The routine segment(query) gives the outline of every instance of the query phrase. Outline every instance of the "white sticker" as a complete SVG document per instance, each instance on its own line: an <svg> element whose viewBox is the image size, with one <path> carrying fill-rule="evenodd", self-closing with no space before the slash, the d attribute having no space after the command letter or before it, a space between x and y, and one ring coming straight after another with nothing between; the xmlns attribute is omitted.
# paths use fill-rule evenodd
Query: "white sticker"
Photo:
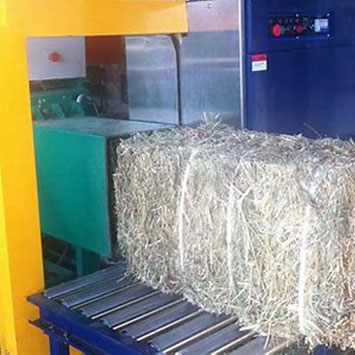
<svg viewBox="0 0 355 355"><path fill-rule="evenodd" d="M259 55L253 55L252 58L252 72L268 71L267 70L267 56L266 54L263 54Z"/></svg>
<svg viewBox="0 0 355 355"><path fill-rule="evenodd" d="M324 18L320 19L315 19L315 32L317 33L328 32L329 30L329 20Z"/></svg>

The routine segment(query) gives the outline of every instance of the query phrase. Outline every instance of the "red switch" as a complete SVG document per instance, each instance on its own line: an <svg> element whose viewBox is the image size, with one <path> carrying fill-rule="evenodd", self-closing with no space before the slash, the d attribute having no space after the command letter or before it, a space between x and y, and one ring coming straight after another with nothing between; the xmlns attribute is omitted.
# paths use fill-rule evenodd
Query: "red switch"
<svg viewBox="0 0 355 355"><path fill-rule="evenodd" d="M53 52L51 53L50 53L48 57L49 61L56 63L60 61L61 59L61 55L57 52Z"/></svg>
<svg viewBox="0 0 355 355"><path fill-rule="evenodd" d="M275 37L280 37L281 35L281 28L280 24L274 24L271 29L272 35Z"/></svg>
<svg viewBox="0 0 355 355"><path fill-rule="evenodd" d="M301 24L296 24L295 29L296 35L301 35L304 31L304 26Z"/></svg>

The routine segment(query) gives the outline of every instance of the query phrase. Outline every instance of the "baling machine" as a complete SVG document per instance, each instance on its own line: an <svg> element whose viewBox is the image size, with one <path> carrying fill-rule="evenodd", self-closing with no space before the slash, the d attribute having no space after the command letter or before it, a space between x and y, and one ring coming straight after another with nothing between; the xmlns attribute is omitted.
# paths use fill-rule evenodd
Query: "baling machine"
<svg viewBox="0 0 355 355"><path fill-rule="evenodd" d="M355 108L352 54L355 44L352 27L355 17L355 6L352 0L268 0L139 1L86 0L76 4L56 1L41 6L34 0L30 11L23 3L15 16L9 1L0 2L0 35L10 47L11 38L4 33L25 18L26 10L48 19L44 22L26 20L22 30L15 31L22 40L18 57L6 55L0 63L7 66L15 59L28 65L28 73L22 66L12 88L27 96L24 73L29 74L41 231L45 256L46 277L49 284L74 279L43 291L41 260L36 213L26 214L22 206L23 229L14 225L11 208L27 196L31 211L37 211L33 157L25 165L32 174L23 177L28 183L23 182L3 157L7 151L0 141L0 183L4 191L0 198L0 209L7 224L1 240L3 244L2 276L10 285L2 294L3 310L15 301L21 303L20 310L9 308L8 322L2 333L2 345L6 354L45 354L44 342L27 320L50 336L50 354L68 354L71 346L86 354L248 354L277 353L288 344L281 343L273 348L265 348L265 340L242 328L233 317L211 315L176 295L165 295L145 285L126 273L123 260L115 257L116 231L112 180L120 141L135 133L178 126L195 126L205 117L215 117L238 128L249 128L268 132L341 137L353 136L352 114ZM18 104L27 109L15 111L22 117L24 148L13 157L12 163L21 167L27 153L32 152L29 101L24 97ZM15 258L10 252L16 244L20 229L33 249L30 257ZM5 186L11 187L10 171L25 195L6 193ZM32 293L30 302L39 308L39 317L23 300ZM23 283L18 274L30 271L29 280ZM34 334L32 343L24 340L26 330ZM11 104L15 99L4 89L3 96ZM317 354L330 353L329 349L317 348ZM8 126L0 119L0 132ZM9 21L4 16L3 8L10 14ZM13 275L15 261L19 267ZM2 73L2 81L9 77ZM115 50L120 54L110 57Z"/></svg>

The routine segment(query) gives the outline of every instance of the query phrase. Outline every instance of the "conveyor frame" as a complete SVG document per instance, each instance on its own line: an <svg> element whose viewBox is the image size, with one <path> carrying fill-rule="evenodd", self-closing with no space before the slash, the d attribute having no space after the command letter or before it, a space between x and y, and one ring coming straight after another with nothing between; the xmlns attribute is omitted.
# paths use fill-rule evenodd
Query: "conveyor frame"
<svg viewBox="0 0 355 355"><path fill-rule="evenodd" d="M31 323L41 329L49 336L50 342L50 355L69 355L69 348L73 347L81 351L85 354L125 354L129 355L148 354L156 353L147 344L146 346L133 341L127 336L119 335L104 324L99 325L96 322L93 326L91 321L84 316L70 310L54 301L46 299L42 294L38 294L29 298L30 302L38 306L40 310L40 319Z"/></svg>
<svg viewBox="0 0 355 355"><path fill-rule="evenodd" d="M125 273L125 268L121 266L116 266L76 280L60 285L29 298L30 302L40 308L40 319L31 323L44 331L50 337L50 347L51 355L68 355L71 346L87 354L154 354L168 351L170 354L174 349L181 350L183 354L192 344L200 350L212 345L206 342L207 335L214 335L212 349L228 348L229 342L242 346L254 337L254 332L240 331L235 318L224 316L214 316L185 301L182 296L164 294L140 283L131 276ZM218 338L219 334L225 334L228 329L230 334L230 339L223 336ZM198 346L200 339L203 339L202 348Z"/></svg>
<svg viewBox="0 0 355 355"><path fill-rule="evenodd" d="M253 348L253 355L263 355L265 339L257 338L255 332L243 330L238 324L237 318L223 315L218 316L210 314L191 304L181 296L164 294L143 284L125 272L125 267L121 265L103 270L91 275L57 286L42 293L29 297L29 301L40 309L40 319L31 322L50 337L50 355L68 355L71 346L87 354L105 355L122 354L176 354L187 355L192 353L205 354L249 354L249 348ZM314 354L331 354L330 349L318 348ZM271 347L264 354L275 354L275 347ZM282 348L286 346L285 342L276 348Z"/></svg>

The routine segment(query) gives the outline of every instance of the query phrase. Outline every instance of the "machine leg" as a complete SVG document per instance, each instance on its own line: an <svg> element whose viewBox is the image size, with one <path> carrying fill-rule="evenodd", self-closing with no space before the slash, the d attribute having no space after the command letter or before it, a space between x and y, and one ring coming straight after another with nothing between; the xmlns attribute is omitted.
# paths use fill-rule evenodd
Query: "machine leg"
<svg viewBox="0 0 355 355"><path fill-rule="evenodd" d="M50 337L50 355L68 355L70 354L69 350L69 346L61 341L55 337Z"/></svg>
<svg viewBox="0 0 355 355"><path fill-rule="evenodd" d="M27 302L27 297L43 290L44 282L38 207L36 188L36 181L32 126L29 98L28 78L26 60L26 41L24 36L19 35L19 26L4 29L0 24L0 41L1 45L0 66L0 101L1 105L0 124L0 281L0 315L1 319L0 334L1 353L15 355L48 355L48 341L45 336L28 322L38 318L38 311Z"/></svg>

